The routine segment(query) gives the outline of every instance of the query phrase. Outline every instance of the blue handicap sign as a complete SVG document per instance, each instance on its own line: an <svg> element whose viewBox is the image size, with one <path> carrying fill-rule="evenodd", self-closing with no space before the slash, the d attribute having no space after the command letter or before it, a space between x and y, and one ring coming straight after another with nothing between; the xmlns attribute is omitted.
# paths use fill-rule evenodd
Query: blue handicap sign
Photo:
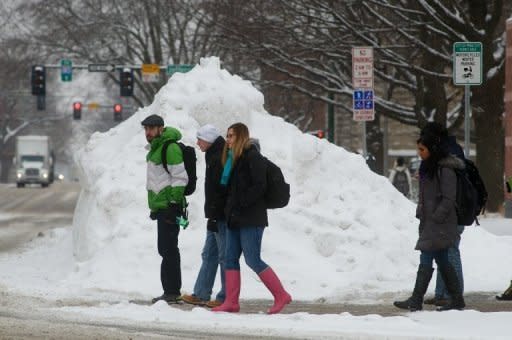
<svg viewBox="0 0 512 340"><path fill-rule="evenodd" d="M373 105L374 105L373 101L369 100L371 101L364 101L364 108L367 109L373 109Z"/></svg>
<svg viewBox="0 0 512 340"><path fill-rule="evenodd" d="M373 90L367 90L369 91L364 91L364 99L367 100L373 100Z"/></svg>
<svg viewBox="0 0 512 340"><path fill-rule="evenodd" d="M357 100L362 100L364 98L363 95L363 91L354 91L353 93L353 97L354 101Z"/></svg>
<svg viewBox="0 0 512 340"><path fill-rule="evenodd" d="M363 109L364 107L364 101L360 100L356 100L355 102L354 100L354 109L359 110Z"/></svg>

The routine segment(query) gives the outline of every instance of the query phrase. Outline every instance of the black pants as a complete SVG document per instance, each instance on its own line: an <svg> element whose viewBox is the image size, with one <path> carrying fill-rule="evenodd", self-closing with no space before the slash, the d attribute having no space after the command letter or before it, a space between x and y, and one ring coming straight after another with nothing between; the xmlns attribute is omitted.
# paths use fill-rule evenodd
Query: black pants
<svg viewBox="0 0 512 340"><path fill-rule="evenodd" d="M180 229L176 221L177 213L175 209L168 209L170 210L161 211L157 213L158 235L158 252L162 258L161 267L161 280L164 293L165 294L181 295L180 291L182 283L181 279L180 254L178 246L178 237Z"/></svg>

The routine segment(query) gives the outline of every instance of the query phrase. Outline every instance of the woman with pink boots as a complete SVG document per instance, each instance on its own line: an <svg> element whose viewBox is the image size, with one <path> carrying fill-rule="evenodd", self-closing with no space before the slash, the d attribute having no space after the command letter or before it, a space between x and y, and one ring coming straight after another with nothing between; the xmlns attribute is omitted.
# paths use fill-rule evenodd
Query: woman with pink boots
<svg viewBox="0 0 512 340"><path fill-rule="evenodd" d="M264 230L268 223L266 207L264 197L266 186L266 161L252 142L251 144L248 127L242 123L235 123L228 128L225 145L222 156L223 170L220 183L227 188L227 198L225 210L228 225L226 237L225 271L226 297L222 305L211 309L216 312L239 312L239 298L241 282L239 259L242 253L248 266L256 273L274 297L274 304L268 311L269 315L278 313L293 300L283 287L275 272L261 259L261 244Z"/></svg>

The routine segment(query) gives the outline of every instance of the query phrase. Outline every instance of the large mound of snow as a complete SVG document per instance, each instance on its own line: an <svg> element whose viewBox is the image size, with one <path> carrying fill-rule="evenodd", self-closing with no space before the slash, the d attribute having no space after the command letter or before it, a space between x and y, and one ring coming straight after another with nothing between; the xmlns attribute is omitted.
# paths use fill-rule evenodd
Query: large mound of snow
<svg viewBox="0 0 512 340"><path fill-rule="evenodd" d="M291 202L286 208L269 211L269 225L264 234L262 257L278 274L295 299L357 300L375 297L381 293L410 290L419 254L413 250L417 234L417 221L414 216L414 205L394 189L387 179L370 172L362 157L315 137L301 133L296 127L268 114L263 108L264 98L250 83L221 69L218 58L207 58L186 74L175 74L159 92L150 106L140 110L126 121L105 133L95 133L77 156L82 190L75 213L73 227L73 252L75 260L64 280L54 283L70 289L76 287L86 291L127 293L132 295L153 296L161 292L159 276L160 260L156 247L156 222L150 220L146 199L145 135L139 122L151 114L160 114L165 120L166 124L178 128L183 134L184 143L195 145L197 128L211 122L224 133L230 124L240 121L248 125L253 137L259 138L263 153L281 167L291 187ZM198 148L198 189L189 199L190 226L179 234L182 262L183 292L191 292L200 264L200 256L206 232L203 210L204 156ZM270 298L269 294L256 275L249 270L242 260L243 279L241 298ZM497 242L493 235L471 232L475 245L483 238L497 246L494 254L509 254L512 246ZM474 255L474 266L496 262L490 257ZM498 270L489 264L487 274Z"/></svg>

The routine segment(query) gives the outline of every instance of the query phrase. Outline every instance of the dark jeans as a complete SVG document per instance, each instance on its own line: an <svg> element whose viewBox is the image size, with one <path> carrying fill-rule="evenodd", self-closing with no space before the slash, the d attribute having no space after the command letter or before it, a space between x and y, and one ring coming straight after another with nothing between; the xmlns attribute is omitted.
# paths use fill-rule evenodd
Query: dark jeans
<svg viewBox="0 0 512 340"><path fill-rule="evenodd" d="M435 260L438 267L444 265L449 264L448 255L448 248L436 251L421 251L420 258L420 264L422 265L426 265L432 267L433 261L434 260Z"/></svg>
<svg viewBox="0 0 512 340"><path fill-rule="evenodd" d="M164 294L181 295L180 291L182 283L181 278L180 255L178 244L178 237L180 228L176 221L177 212L173 209L157 212L158 238L158 252L162 258L161 267L161 280Z"/></svg>

